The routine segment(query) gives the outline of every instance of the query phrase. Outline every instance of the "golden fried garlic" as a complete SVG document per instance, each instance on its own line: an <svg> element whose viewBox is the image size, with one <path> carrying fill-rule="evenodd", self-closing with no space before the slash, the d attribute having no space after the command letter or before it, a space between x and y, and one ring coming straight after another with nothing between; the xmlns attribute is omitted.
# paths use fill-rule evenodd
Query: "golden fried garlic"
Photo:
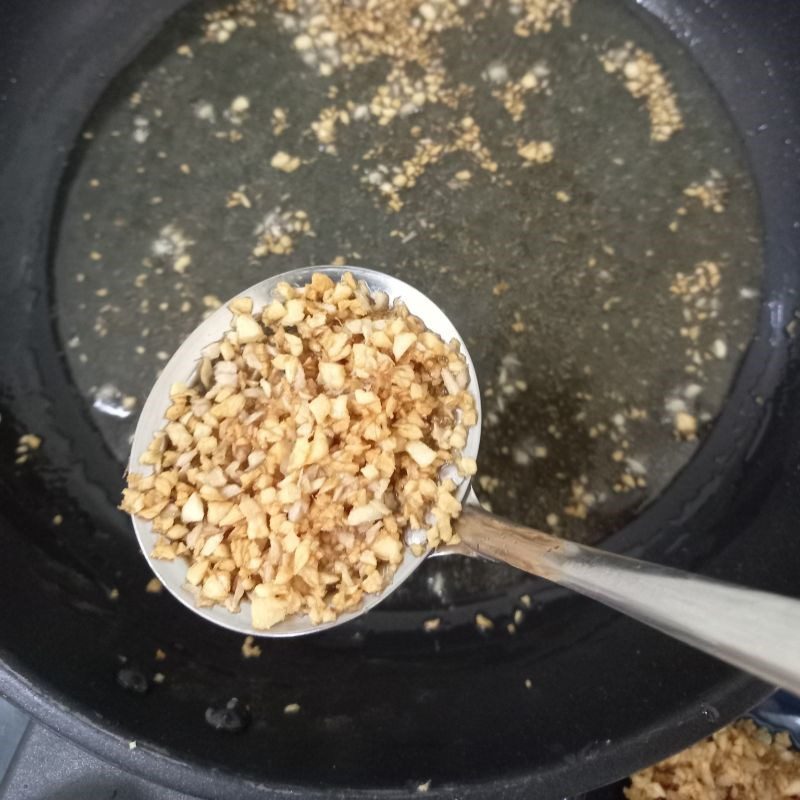
<svg viewBox="0 0 800 800"><path fill-rule="evenodd" d="M386 293L372 293L348 273L336 284L325 274L315 274L304 288L279 284L273 301L257 312L247 297L232 301L232 331L205 350L193 385L173 384L166 423L140 459L148 474L130 473L120 508L150 522L158 538L152 556L187 561L186 579L200 605L220 604L236 612L243 597L250 599L253 627L266 630L293 614L307 613L314 623L327 622L358 606L366 593L381 592L405 556L404 530L426 529L429 546L457 540L450 524L461 511L454 480L439 477L442 466L453 463L461 475L475 474L475 460L461 457L469 427L477 423L467 364L456 339L447 344L398 302L391 304Z"/></svg>

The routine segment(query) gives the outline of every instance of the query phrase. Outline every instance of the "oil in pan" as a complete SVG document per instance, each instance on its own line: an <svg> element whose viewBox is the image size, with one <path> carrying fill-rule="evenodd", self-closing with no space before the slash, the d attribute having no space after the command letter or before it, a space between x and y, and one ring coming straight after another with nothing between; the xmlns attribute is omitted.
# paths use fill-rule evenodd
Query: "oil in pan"
<svg viewBox="0 0 800 800"><path fill-rule="evenodd" d="M74 380L92 404L96 424L123 468L140 403L167 357L207 312L247 285L289 268L328 263L363 265L385 270L417 286L443 308L465 337L479 372L485 416L477 491L494 512L569 537L594 542L622 526L662 491L689 460L718 412L754 327L761 262L756 195L736 134L712 88L682 50L637 10L618 0L509 0L496 3L390 0L370 9L337 0L245 1L232 5L194 3L181 12L112 86L87 122L65 194L54 268L54 304ZM503 566L450 559L430 561L389 601L394 608L427 609L518 596L531 579Z"/></svg>

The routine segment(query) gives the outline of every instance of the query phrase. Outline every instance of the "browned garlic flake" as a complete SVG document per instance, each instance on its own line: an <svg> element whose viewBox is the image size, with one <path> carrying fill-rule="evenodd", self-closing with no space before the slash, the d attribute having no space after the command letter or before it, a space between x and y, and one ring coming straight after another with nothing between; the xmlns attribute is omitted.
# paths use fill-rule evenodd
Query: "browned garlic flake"
<svg viewBox="0 0 800 800"><path fill-rule="evenodd" d="M19 437L17 450L25 452L31 450L37 450L41 446L42 438L34 433L28 433Z"/></svg>
<svg viewBox="0 0 800 800"><path fill-rule="evenodd" d="M538 141L534 140L527 142L520 140L517 144L518 155L526 162L540 164L548 163L553 160L554 152L554 148L551 142L547 141Z"/></svg>
<svg viewBox="0 0 800 800"><path fill-rule="evenodd" d="M302 236L314 236L310 221L306 212L302 210L293 210L283 211L279 206L268 213L260 225L256 228L255 232L258 237L258 242L252 251L254 256L261 257L272 255L287 255L292 253L297 239Z"/></svg>
<svg viewBox="0 0 800 800"><path fill-rule="evenodd" d="M241 648L242 656L247 659L260 657L262 653L261 647L257 644L255 644L253 636L246 636Z"/></svg>
<svg viewBox="0 0 800 800"><path fill-rule="evenodd" d="M556 21L567 27L571 25L571 16L576 0L509 0L509 7L512 13L520 17L514 28L515 34L522 37L527 37L533 34L549 32Z"/></svg>
<svg viewBox="0 0 800 800"><path fill-rule="evenodd" d="M271 166L276 169L288 173L294 172L301 164L299 157L293 156L281 150L274 155L271 160Z"/></svg>
<svg viewBox="0 0 800 800"><path fill-rule="evenodd" d="M549 70L545 62L539 62L529 70L517 81L508 80L499 88L492 91L492 96L501 101L508 113L515 122L520 122L527 108L525 95L529 93L539 93L547 90L549 83Z"/></svg>
<svg viewBox="0 0 800 800"><path fill-rule="evenodd" d="M729 188L726 180L718 170L711 169L705 179L701 182L694 182L684 189L683 194L688 197L698 199L703 208L711 210L715 213L723 213L726 207L729 193Z"/></svg>
<svg viewBox="0 0 800 800"><path fill-rule="evenodd" d="M628 92L635 98L645 101L650 120L651 140L661 142L669 140L673 135L684 127L682 115L678 105L675 92L661 67L651 54L637 47L631 42L626 42L623 46L607 50L599 59L607 73L620 75Z"/></svg>
<svg viewBox="0 0 800 800"><path fill-rule="evenodd" d="M404 307L346 275L339 284L319 273L302 289L281 283L272 302L256 312L249 298L232 301L233 331L205 350L194 386L173 385L166 423L140 460L152 474L130 473L121 508L150 522L159 538L152 556L187 561L187 582L201 605L221 604L233 612L245 598L250 599L253 627L266 630L295 613L307 613L314 623L331 621L386 585L405 555L405 528L426 530L430 546L457 540L450 523L461 511L453 479L439 479L442 466L453 463L461 475L475 474L475 460L462 457L469 427L477 423L467 364L456 340L447 344Z"/></svg>
<svg viewBox="0 0 800 800"><path fill-rule="evenodd" d="M398 211L405 205L399 194L413 187L428 168L436 164L446 156L459 152L466 153L482 169L490 173L497 173L498 166L488 149L482 142L480 125L470 116L464 116L451 130L451 139L448 143L435 142L429 138L423 138L416 144L414 154L398 167L393 168L393 174L383 176L377 171L373 171L366 176L365 182L375 187L387 199L389 210Z"/></svg>
<svg viewBox="0 0 800 800"><path fill-rule="evenodd" d="M723 340L721 346L714 341L709 352L705 341L710 333L709 328L716 331L720 308L719 294L722 277L722 270L717 262L705 260L697 263L692 273L686 274L678 272L670 285L670 293L682 301L683 324L679 329L679 335L687 340L686 354L688 362L684 368L687 373L701 376L704 363L711 358L724 358L728 350ZM694 431L686 429L679 432L686 438L692 436Z"/></svg>
<svg viewBox="0 0 800 800"><path fill-rule="evenodd" d="M494 627L494 622L484 614L479 612L475 615L474 619L476 627L481 631L486 632L492 630Z"/></svg>

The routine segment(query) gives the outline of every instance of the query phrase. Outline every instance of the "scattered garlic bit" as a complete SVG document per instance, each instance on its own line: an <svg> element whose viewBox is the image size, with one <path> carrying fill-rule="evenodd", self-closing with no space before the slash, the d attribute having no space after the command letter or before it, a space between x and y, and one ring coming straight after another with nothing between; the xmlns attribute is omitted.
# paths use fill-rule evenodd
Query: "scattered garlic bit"
<svg viewBox="0 0 800 800"><path fill-rule="evenodd" d="M311 123L311 129L317 138L319 143L327 152L336 153L335 147L337 126L340 122L345 125L349 124L350 118L348 112L337 108L334 106L328 106L323 108L320 112L317 119Z"/></svg>
<svg viewBox="0 0 800 800"><path fill-rule="evenodd" d="M261 656L262 651L260 646L254 643L254 639L253 636L247 636L244 641L241 648L242 656L245 658L256 658Z"/></svg>
<svg viewBox="0 0 800 800"><path fill-rule="evenodd" d="M240 190L236 190L228 193L226 200L226 208L232 208L240 206L248 209L251 208L252 204L250 200L244 192Z"/></svg>
<svg viewBox="0 0 800 800"><path fill-rule="evenodd" d="M30 451L38 450L42 442L42 438L32 433L28 433L19 437L17 449L17 454Z"/></svg>
<svg viewBox="0 0 800 800"><path fill-rule="evenodd" d="M582 520L586 519L589 511L596 503L597 499L596 495L588 490L586 486L588 479L582 474L579 479L572 479L570 489L571 496L570 500L563 508L564 513L568 516Z"/></svg>
<svg viewBox="0 0 800 800"><path fill-rule="evenodd" d="M225 44L239 29L254 27L256 23L255 18L257 6L254 0L238 0L238 2L226 4L204 14L204 41L219 44Z"/></svg>
<svg viewBox="0 0 800 800"><path fill-rule="evenodd" d="M437 617L435 618L428 619L423 622L423 628L425 632L433 632L439 630L441 623L441 619Z"/></svg>
<svg viewBox="0 0 800 800"><path fill-rule="evenodd" d="M688 362L685 367L685 371L690 374L701 376L704 363L709 357L724 358L727 354L727 347L724 340L718 339L711 344L711 356L702 343L705 331L711 326L715 326L720 310L719 296L722 277L720 264L710 261L701 261L696 264L692 273L688 274L678 272L670 285L670 294L682 301L682 316L683 324L679 329L680 336L687 340L688 347L686 351Z"/></svg>
<svg viewBox="0 0 800 800"><path fill-rule="evenodd" d="M516 23L514 29L515 34L522 37L527 37L534 33L546 33L551 30L554 22L559 22L567 28L571 23L571 14L576 0L509 0L509 9L511 13L521 18Z"/></svg>
<svg viewBox="0 0 800 800"><path fill-rule="evenodd" d="M174 224L170 223L161 228L158 236L151 244L152 255L169 263L176 272L182 274L191 263L191 255L187 252L196 242L188 237L182 229Z"/></svg>
<svg viewBox="0 0 800 800"><path fill-rule="evenodd" d="M685 411L680 411L675 415L674 420L675 431L680 438L690 441L696 439L697 429L697 420L695 416Z"/></svg>
<svg viewBox="0 0 800 800"><path fill-rule="evenodd" d="M481 613L477 613L474 618L475 624L478 629L482 631L489 631L493 629L494 625L493 621Z"/></svg>
<svg viewBox="0 0 800 800"><path fill-rule="evenodd" d="M426 65L424 73L412 75L407 62L399 61L393 65L383 84L378 87L373 96L366 105L364 111L376 119L379 125L384 126L388 125L398 116L405 117L418 112L427 104L439 103L455 109L461 97L468 93L468 88L462 84L455 87L447 87L448 77L444 62L437 60ZM349 119L343 120L340 113L340 120L349 125ZM358 119L364 113L359 111Z"/></svg>
<svg viewBox="0 0 800 800"><path fill-rule="evenodd" d="M187 582L201 605L221 604L236 612L242 599L250 599L253 626L266 630L294 613L307 613L314 623L326 622L359 605L365 593L380 592L404 557L404 529L426 529L429 546L456 541L450 522L461 512L453 479L439 480L440 467L451 463L464 475L474 474L475 461L461 457L469 428L477 422L467 365L456 341L446 344L405 308L346 275L339 284L318 273L306 287L279 286L274 300L258 311L246 297L232 301L233 325L225 338L205 349L194 386L173 385L166 423L140 460L152 474L130 473L120 508L151 522L158 539L152 556L163 559L183 558L187 563Z"/></svg>
<svg viewBox="0 0 800 800"><path fill-rule="evenodd" d="M527 678L526 678L524 682L525 688L527 689L531 689L533 684L532 683L531 679Z"/></svg>
<svg viewBox="0 0 800 800"><path fill-rule="evenodd" d="M285 109L281 107L275 107L272 112L272 131L275 136L279 136L285 131L288 126L288 117Z"/></svg>
<svg viewBox="0 0 800 800"><path fill-rule="evenodd" d="M294 172L299 167L301 162L299 157L291 156L287 153L283 151L279 151L271 158L271 166L276 169L288 173Z"/></svg>
<svg viewBox="0 0 800 800"><path fill-rule="evenodd" d="M684 189L683 194L689 197L699 200L703 208L711 210L715 213L723 213L726 207L729 191L728 185L725 179L719 171L711 169L704 182L694 182Z"/></svg>
<svg viewBox="0 0 800 800"><path fill-rule="evenodd" d="M235 98L231 103L230 110L233 114L242 114L250 109L250 101L246 96L240 95Z"/></svg>
<svg viewBox="0 0 800 800"><path fill-rule="evenodd" d="M545 141L535 141L525 142L521 141L517 143L517 151L519 156L527 162L539 164L543 164L552 161L554 154L554 148L551 142Z"/></svg>
<svg viewBox="0 0 800 800"><path fill-rule="evenodd" d="M547 90L549 86L549 79L550 71L546 64L540 62L524 74L520 79L515 81L507 80L502 87L492 90L492 96L501 101L513 121L517 122L521 120L527 108L525 95L529 93L539 93Z"/></svg>
<svg viewBox="0 0 800 800"><path fill-rule="evenodd" d="M510 285L505 281L499 281L492 289L492 293L496 296L500 296L506 293L510 289Z"/></svg>
<svg viewBox="0 0 800 800"><path fill-rule="evenodd" d="M156 594L161 593L163 586L158 578L154 577L147 584L145 588L146 592Z"/></svg>
<svg viewBox="0 0 800 800"><path fill-rule="evenodd" d="M414 63L427 68L441 56L442 47L437 36L446 30L463 26L462 3L451 0L372 0L356 4L343 0L278 0L278 22L284 30L293 34L293 45L302 61L323 76L329 76L340 70L346 70L381 59Z"/></svg>
<svg viewBox="0 0 800 800"><path fill-rule="evenodd" d="M600 58L605 71L611 74L620 73L627 91L635 98L645 100L650 119L651 137L653 141L667 141L675 133L683 128L683 121L674 91L659 65L651 54L637 47L630 41L623 46L606 51Z"/></svg>
<svg viewBox="0 0 800 800"><path fill-rule="evenodd" d="M495 477L487 475L481 475L478 479L479 486L488 493L493 493L499 485L499 479Z"/></svg>
<svg viewBox="0 0 800 800"><path fill-rule="evenodd" d="M371 169L362 180L369 187L379 192L387 202L388 208L393 211L399 211L404 204L401 194L413 188L428 169L450 155L456 153L464 153L480 168L492 174L497 173L498 167L489 150L483 143L481 129L473 117L465 116L450 126L448 141L435 141L427 136L416 142L414 154L397 166L392 167L390 172L385 173L380 170Z"/></svg>
<svg viewBox="0 0 800 800"><path fill-rule="evenodd" d="M290 703L284 707L284 715L292 715L297 714L301 710L301 706L297 703Z"/></svg>
<svg viewBox="0 0 800 800"><path fill-rule="evenodd" d="M262 223L256 228L255 232L259 239L258 243L253 250L253 256L262 257L272 254L279 255L287 255L293 253L296 237L301 236L314 236L307 213L302 210L287 211L283 212L280 208L276 208L267 214Z"/></svg>
<svg viewBox="0 0 800 800"><path fill-rule="evenodd" d="M695 295L711 289L716 289L720 282L720 272L719 267L715 262L707 261L702 261L697 264L693 273L687 276L682 273L678 273L670 288L671 293L682 296L689 295Z"/></svg>

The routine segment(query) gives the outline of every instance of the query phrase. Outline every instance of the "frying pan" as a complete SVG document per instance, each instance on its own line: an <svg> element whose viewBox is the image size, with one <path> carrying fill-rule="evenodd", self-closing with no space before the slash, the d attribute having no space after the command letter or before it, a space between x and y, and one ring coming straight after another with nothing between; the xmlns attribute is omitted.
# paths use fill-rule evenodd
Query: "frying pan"
<svg viewBox="0 0 800 800"><path fill-rule="evenodd" d="M530 585L532 607L522 636L477 635L470 623L476 609L490 604L456 607L437 636L425 635L419 610L395 608L304 642L273 642L259 659L241 659L239 638L205 624L161 595L143 594L149 576L125 520L113 509L122 483L120 463L97 433L84 398L71 379L53 312L52 269L60 187L69 176L69 155L87 114L115 74L139 53L181 2L81 0L59 5L40 0L9 0L0 7L0 275L0 452L0 538L3 552L0 690L12 700L82 746L132 771L199 796L280 797L295 791L308 797L405 796L430 781L430 797L560 797L600 786L687 745L757 704L772 689L594 604L538 583ZM721 414L696 456L653 504L603 544L610 549L798 597L800 444L800 378L792 321L796 313L800 246L799 52L800 10L782 1L650 2L631 10L648 24L666 26L707 74L740 132L757 185L764 231L762 305L756 331ZM33 430L46 444L25 465L11 458L19 436ZM299 714L282 713L289 703L299 703ZM168 675L162 684L151 681L157 671Z"/></svg>

